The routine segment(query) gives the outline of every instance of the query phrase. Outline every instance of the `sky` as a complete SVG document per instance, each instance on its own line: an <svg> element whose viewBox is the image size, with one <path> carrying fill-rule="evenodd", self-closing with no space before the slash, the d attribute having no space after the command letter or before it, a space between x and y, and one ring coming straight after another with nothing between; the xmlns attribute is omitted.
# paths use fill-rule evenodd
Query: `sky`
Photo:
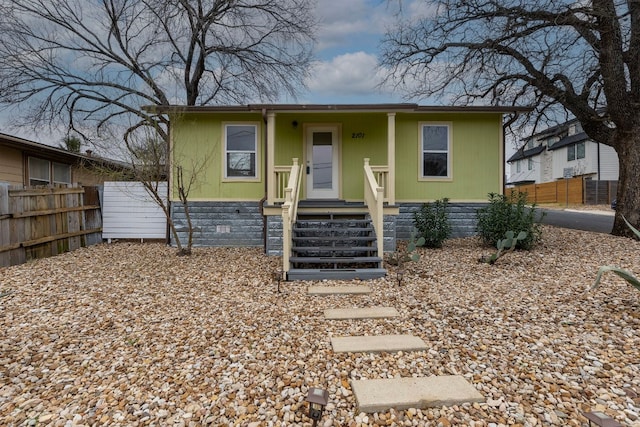
<svg viewBox="0 0 640 427"><path fill-rule="evenodd" d="M378 65L379 44L386 30L393 25L400 0L318 0L317 12L320 25L317 35L317 44L315 52L317 61L312 68L310 77L307 82L308 92L300 95L299 103L337 104L354 103L379 103L406 102L401 93L381 89L379 85L385 73ZM418 1L402 0L402 9L416 15L419 11Z"/></svg>

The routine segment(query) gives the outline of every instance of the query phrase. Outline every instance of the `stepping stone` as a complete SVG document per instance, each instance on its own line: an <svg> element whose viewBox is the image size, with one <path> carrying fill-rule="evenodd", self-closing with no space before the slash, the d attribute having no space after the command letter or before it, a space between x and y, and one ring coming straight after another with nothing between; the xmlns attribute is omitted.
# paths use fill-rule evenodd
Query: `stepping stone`
<svg viewBox="0 0 640 427"><path fill-rule="evenodd" d="M347 285L345 286L309 286L308 291L308 295L320 295L361 294L367 294L371 293L371 288L367 286L360 286L362 285L352 286Z"/></svg>
<svg viewBox="0 0 640 427"><path fill-rule="evenodd" d="M370 307L366 308L358 308L336 309L328 309L323 312L326 319L336 320L353 319L366 319L377 318L398 317L399 315L398 311L392 307Z"/></svg>
<svg viewBox="0 0 640 427"><path fill-rule="evenodd" d="M332 337L331 341L334 353L357 352L386 352L409 351L418 351L427 349L426 344L418 337L410 335L379 335L375 336L360 336L338 337Z"/></svg>
<svg viewBox="0 0 640 427"><path fill-rule="evenodd" d="M456 405L468 402L485 402L483 396L468 382L461 376L431 376L433 377L385 379L355 380L351 381L351 387L358 404L358 412L372 413L386 411L392 408L399 410L411 408L421 409L425 408Z"/></svg>

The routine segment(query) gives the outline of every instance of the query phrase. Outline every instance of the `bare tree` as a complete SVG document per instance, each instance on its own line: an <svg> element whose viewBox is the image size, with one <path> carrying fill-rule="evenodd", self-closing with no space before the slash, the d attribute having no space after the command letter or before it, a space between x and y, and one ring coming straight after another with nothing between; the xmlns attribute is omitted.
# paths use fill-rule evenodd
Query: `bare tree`
<svg viewBox="0 0 640 427"><path fill-rule="evenodd" d="M202 171L208 167L213 153L217 147L211 147L211 151L203 157L187 160L178 158L177 153L172 153L167 150L168 145L163 141L149 128L143 128L131 134L126 141L126 153L128 157L128 168L119 172L105 171L111 176L122 178L130 178L141 183L150 197L161 209L166 217L169 230L177 248L177 255L190 255L192 252L194 228L190 214L189 196L192 189L201 184ZM180 203L185 216L186 225L183 230L179 230L176 219L172 216L171 205L161 184L169 178L172 178L172 186ZM176 167L172 177L168 177L168 168L171 158ZM179 231L184 231L186 235L186 242L181 240Z"/></svg>
<svg viewBox="0 0 640 427"><path fill-rule="evenodd" d="M313 30L312 3L304 0L102 0L89 2L82 0L0 0L0 105L20 103L29 107L31 114L24 116L26 124L49 124L61 119L68 128L84 132L89 121L99 130L105 125L122 124L130 131L141 124L158 123L160 132L166 132L166 118L143 112L142 105L199 105L237 103L253 100L274 100L284 93L294 95L302 85L309 64ZM79 121L86 127L79 128Z"/></svg>
<svg viewBox="0 0 640 427"><path fill-rule="evenodd" d="M167 106L173 104L200 105L274 101L285 94L294 96L303 85L311 58L314 30L313 1L299 0L0 0L0 106L19 105L26 107L20 124L34 126L62 126L90 141L101 135L117 136L110 143L124 142L133 163L141 168L137 143L150 128L165 145L169 143L168 118L152 109L142 109L146 105ZM185 176L185 166L175 163L173 167L186 190L193 178ZM188 197L188 191L179 191L176 196L181 200Z"/></svg>
<svg viewBox="0 0 640 427"><path fill-rule="evenodd" d="M479 102L512 105L536 105L534 116L525 118L530 121L555 120L567 113L578 119L589 138L615 148L619 158L618 208L613 229L615 235L630 235L622 218L622 214L637 228L640 224L640 88L640 2L632 0L557 1L499 0L441 0L431 2L431 16L399 21L398 26L388 33L382 45L381 64L390 70L388 79L414 97L438 95L460 104Z"/></svg>

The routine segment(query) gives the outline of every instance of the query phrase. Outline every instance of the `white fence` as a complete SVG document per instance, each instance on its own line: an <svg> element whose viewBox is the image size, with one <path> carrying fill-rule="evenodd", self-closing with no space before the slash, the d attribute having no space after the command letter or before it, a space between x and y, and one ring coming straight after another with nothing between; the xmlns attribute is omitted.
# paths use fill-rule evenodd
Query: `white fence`
<svg viewBox="0 0 640 427"><path fill-rule="evenodd" d="M151 198L140 182L105 182L102 200L103 231L102 235L103 239L165 239L167 234L167 225L166 218L162 210ZM167 190L167 182L161 182L158 191L166 201Z"/></svg>

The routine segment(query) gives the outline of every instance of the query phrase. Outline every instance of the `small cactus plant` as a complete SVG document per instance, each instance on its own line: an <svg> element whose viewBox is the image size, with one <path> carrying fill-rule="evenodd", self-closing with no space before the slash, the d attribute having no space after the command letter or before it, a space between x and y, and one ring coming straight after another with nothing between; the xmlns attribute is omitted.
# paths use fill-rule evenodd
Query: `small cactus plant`
<svg viewBox="0 0 640 427"><path fill-rule="evenodd" d="M425 238L422 236L416 239L416 231L414 230L411 235L406 247L402 250L397 250L387 258L387 262L390 264L398 267L397 272L397 278L398 286L400 286L404 275L404 262L416 262L420 259L420 255L416 251L416 247L425 245Z"/></svg>
<svg viewBox="0 0 640 427"><path fill-rule="evenodd" d="M497 251L493 254L487 257L481 257L479 261L488 263L492 265L501 257L505 255L506 253L511 252L516 248L518 242L523 240L527 238L527 232L523 231L520 232L516 235L514 231L509 230L505 234L505 238L498 240L496 245Z"/></svg>
<svg viewBox="0 0 640 427"><path fill-rule="evenodd" d="M411 234L411 235L406 247L402 250L397 250L392 254L388 257L388 263L400 267L405 262L415 262L420 259L420 255L416 252L416 248L425 244L425 237L420 237L416 239L416 234L415 229Z"/></svg>

